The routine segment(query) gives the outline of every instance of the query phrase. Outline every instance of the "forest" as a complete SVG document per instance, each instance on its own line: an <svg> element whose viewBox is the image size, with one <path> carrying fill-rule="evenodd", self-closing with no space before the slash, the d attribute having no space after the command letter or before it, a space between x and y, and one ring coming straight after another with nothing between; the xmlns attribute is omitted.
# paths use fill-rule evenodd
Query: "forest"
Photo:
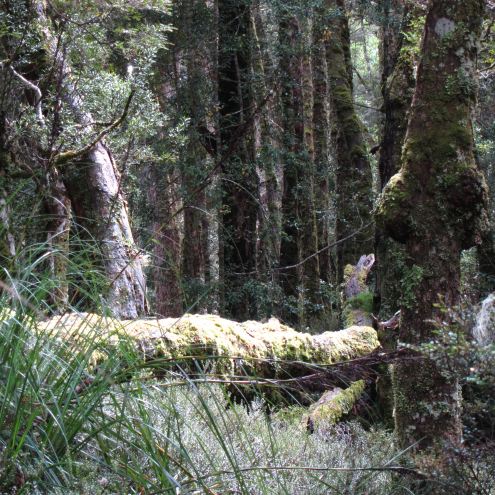
<svg viewBox="0 0 495 495"><path fill-rule="evenodd" d="M0 0L0 494L273 495L495 495L495 0Z"/></svg>

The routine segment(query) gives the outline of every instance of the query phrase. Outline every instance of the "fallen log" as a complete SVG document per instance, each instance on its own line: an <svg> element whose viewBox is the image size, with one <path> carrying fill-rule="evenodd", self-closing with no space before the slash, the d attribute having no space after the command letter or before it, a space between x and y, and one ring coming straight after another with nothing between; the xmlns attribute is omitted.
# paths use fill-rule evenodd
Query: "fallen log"
<svg viewBox="0 0 495 495"><path fill-rule="evenodd" d="M330 365L366 356L379 347L376 330L369 326L352 326L344 330L314 335L299 332L272 318L267 322L248 321L243 323L234 322L215 315L185 315L180 318L121 320L90 314L71 314L59 316L37 324L38 331L52 334L76 345L91 336L97 339L103 348L116 345L123 340L133 345L146 361L161 359L177 362L200 361L215 362L215 373L236 374L245 374L246 367L255 376L268 378L294 376L301 376L303 368L307 371L308 366ZM103 356L96 356L96 361Z"/></svg>
<svg viewBox="0 0 495 495"><path fill-rule="evenodd" d="M364 380L359 380L350 384L349 388L343 389L337 387L326 391L317 402L310 406L307 413L302 417L302 423L311 434L322 425L331 425L336 423L342 419L345 415L349 414L363 393L366 385Z"/></svg>

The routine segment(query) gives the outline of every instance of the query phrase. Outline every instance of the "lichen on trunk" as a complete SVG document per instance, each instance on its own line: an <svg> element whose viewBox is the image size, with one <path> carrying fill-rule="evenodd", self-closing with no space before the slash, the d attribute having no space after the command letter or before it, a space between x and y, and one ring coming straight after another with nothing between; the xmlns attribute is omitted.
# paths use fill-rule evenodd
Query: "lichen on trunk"
<svg viewBox="0 0 495 495"><path fill-rule="evenodd" d="M438 310L434 307L441 297L444 304L451 307L459 301L460 251L479 243L479 233L486 227L486 185L475 161L471 115L476 95L476 79L475 75L477 47L484 4L483 0L433 0L430 5L426 20L416 86L402 157L402 167L386 186L378 207L377 218L387 233L397 241L406 244L407 270L403 279L402 312L399 340L410 346L417 346L434 338L435 327L432 322ZM435 364L420 354L415 354L413 359L399 361L394 372L395 416L397 432L403 446L415 444L418 448L432 446L440 448L444 442L458 443L461 439L458 384L454 377L447 378Z"/></svg>

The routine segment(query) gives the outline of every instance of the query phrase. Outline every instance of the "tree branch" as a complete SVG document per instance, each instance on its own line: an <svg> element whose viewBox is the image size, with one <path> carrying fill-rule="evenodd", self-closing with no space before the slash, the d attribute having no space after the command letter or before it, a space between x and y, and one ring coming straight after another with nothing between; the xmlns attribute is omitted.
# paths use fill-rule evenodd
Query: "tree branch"
<svg viewBox="0 0 495 495"><path fill-rule="evenodd" d="M36 85L17 72L11 65L7 65L13 75L26 87L34 92L35 96L35 106L36 116L38 121L43 127L45 123L42 111L41 102L42 98L42 94L40 88ZM4 64L5 63L1 62L0 64L3 68Z"/></svg>
<svg viewBox="0 0 495 495"><path fill-rule="evenodd" d="M122 123L126 119L133 96L136 90L132 89L130 93L121 116L98 134L94 140L78 150L70 150L56 154L52 161L53 165L59 166L82 156L89 152L93 148L107 135Z"/></svg>

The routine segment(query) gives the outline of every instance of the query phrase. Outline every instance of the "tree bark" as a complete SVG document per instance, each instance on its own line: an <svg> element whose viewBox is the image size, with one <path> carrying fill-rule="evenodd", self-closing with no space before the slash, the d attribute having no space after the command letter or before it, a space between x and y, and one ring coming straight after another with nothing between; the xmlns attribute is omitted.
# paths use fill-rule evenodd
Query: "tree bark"
<svg viewBox="0 0 495 495"><path fill-rule="evenodd" d="M282 313L284 320L290 323L297 323L301 321L303 314L301 306L301 298L303 267L298 263L301 259L301 245L303 237L303 226L302 219L304 208L305 195L310 194L305 188L303 167L309 157L304 158L305 142L303 85L303 59L301 37L302 35L298 19L292 13L289 6L286 11L282 9L279 27L280 65L283 74L281 102L282 106L284 135L283 139L284 155L282 198L282 232L280 252L280 267L296 266L280 273L280 283L285 299Z"/></svg>
<svg viewBox="0 0 495 495"><path fill-rule="evenodd" d="M401 153L406 133L408 117L415 86L415 69L417 62L421 32L422 28L418 22L424 14L416 2L412 0L392 0L383 4L383 24L381 30L381 46L380 55L382 70L382 87L384 122L379 152L379 168L380 190L384 188L392 176L399 171L401 164ZM390 238L378 224L375 229L376 279L374 299L374 313L386 320L398 312L401 303L403 279L405 275L406 259L404 246ZM381 377L377 381L378 400L386 420L392 423L393 417L392 365L381 365ZM398 333L385 329L378 332L381 343L384 348L391 351L396 349Z"/></svg>
<svg viewBox="0 0 495 495"><path fill-rule="evenodd" d="M321 159L321 132L325 132L324 122L314 123L314 117L315 101L323 95L316 95L316 90L322 87L315 87L313 68L320 63L313 52L313 38L314 20L309 18L301 22L302 31L301 36L302 61L303 117L305 139L302 160L306 162L302 169L301 182L299 186L302 194L301 202L302 236L300 246L300 260L303 261L301 285L302 291L302 324L315 328L320 325L327 329L324 314L325 302L322 298L320 263L320 256L316 254L319 250L319 234L324 227L319 228L319 223L325 223L318 218L318 207L324 206L325 196L321 195L319 179L317 175L321 168L321 162L317 164L316 159ZM318 124L323 125L323 130L317 129Z"/></svg>
<svg viewBox="0 0 495 495"><path fill-rule="evenodd" d="M121 179L110 151L103 142L99 142L89 154L82 161L69 165L64 173L64 180L75 214L77 223L88 232L97 245L101 253L101 262L108 284L108 292L104 295L106 303L114 316L121 318L134 318L144 313L146 309L145 294L145 281L138 249L134 244L133 236L130 226L127 210L120 183Z"/></svg>
<svg viewBox="0 0 495 495"><path fill-rule="evenodd" d="M250 0L220 0L218 4L219 32L218 95L220 109L220 159L224 153L230 153L222 166L222 183L223 197L221 227L222 263L225 314L235 319L243 320L255 316L256 302L250 283L256 276L256 239L258 208L258 178L256 172L252 124L249 119L254 110L253 97L249 81L251 61L252 35L251 31ZM235 149L233 154L229 150Z"/></svg>
<svg viewBox="0 0 495 495"><path fill-rule="evenodd" d="M337 280L342 283L345 265L356 263L363 252L369 252L372 244L373 229L372 224L372 178L368 154L364 144L362 133L362 125L354 109L349 27L344 0L327 0L325 43L328 75L329 93L333 127L332 132L336 156L335 186L336 190L336 221L335 232L337 243Z"/></svg>
<svg viewBox="0 0 495 495"><path fill-rule="evenodd" d="M147 189L148 200L152 208L152 229L154 240L152 281L154 288L154 312L163 317L179 317L183 312L180 263L180 239L179 220L174 213L177 204L178 194L175 183L177 178L173 170L169 172L164 171L164 167L156 164L150 164L149 169Z"/></svg>
<svg viewBox="0 0 495 495"><path fill-rule="evenodd" d="M11 226L11 210L9 205L8 190L7 188L8 180L7 172L10 161L9 154L5 144L5 134L4 130L5 122L5 116L0 114L0 205L0 219L1 223L0 232L0 266L5 269L10 270L13 266L13 262L16 252L16 241ZM3 273L0 278L3 279Z"/></svg>
<svg viewBox="0 0 495 495"><path fill-rule="evenodd" d="M255 119L254 126L255 148L259 188L260 213L258 217L258 237L256 258L259 281L267 288L266 297L258 303L258 318L269 317L274 313L277 302L277 295L278 274L275 269L278 264L280 252L281 213L280 215L282 165L280 157L280 145L277 133L280 126L281 115L277 99L269 96L272 91L270 81L276 80L275 67L275 54L269 45L266 35L266 20L263 16L262 9L263 3L259 0L254 0L251 8L253 37L252 74L255 97L258 107L268 97L267 103Z"/></svg>
<svg viewBox="0 0 495 495"><path fill-rule="evenodd" d="M382 87L384 118L383 132L379 150L379 167L380 189L384 188L392 176L399 171L402 148L406 132L409 108L411 104L415 85L416 44L418 23L421 13L420 8L412 1L393 0L384 4L384 23L382 27L381 59L382 67ZM404 247L391 239L377 226L375 235L376 273L375 311L387 319L400 308L401 284L405 262Z"/></svg>
<svg viewBox="0 0 495 495"><path fill-rule="evenodd" d="M46 241L50 254L48 259L51 277L55 286L52 290L49 297L49 301L54 312L64 313L67 310L69 302L69 294L68 263L71 220L71 203L64 183L62 180L58 171L55 169L48 174L48 182L47 186L48 196L44 202L45 209L48 216L47 231L47 237Z"/></svg>
<svg viewBox="0 0 495 495"><path fill-rule="evenodd" d="M317 249L322 252L318 255L318 266L320 279L325 282L330 282L330 257L329 249L322 250L329 244L330 208L329 183L330 176L329 147L330 130L329 125L329 118L327 104L328 87L327 82L327 68L325 55L323 13L318 9L315 14L313 28L312 67L313 87L314 91L312 112L314 132L314 150L315 200L318 245Z"/></svg>
<svg viewBox="0 0 495 495"><path fill-rule="evenodd" d="M138 250L135 246L121 185L121 179L111 152L101 139L84 156L76 156L61 173L79 225L83 227L97 243L101 254L101 262L108 284L108 290L105 296L108 307L116 317L134 318L145 312L145 282ZM56 83L60 85L63 100L78 121L90 128L93 124L92 116L84 109L83 102L71 82L71 71L48 27L44 3L35 1L32 8L37 14L40 21L40 34L45 41L46 54L61 79ZM63 152L68 156L72 153Z"/></svg>
<svg viewBox="0 0 495 495"><path fill-rule="evenodd" d="M479 232L486 228L487 189L484 180L476 165L471 116L476 97L475 66L484 4L483 0L432 0L426 20L416 84L402 157L401 171L392 177L384 191L378 208L377 217L387 234L405 245L408 267L403 282L400 334L400 341L411 346L418 346L435 338L435 327L432 321L439 311L434 305L439 302L451 308L459 301L460 251L479 243ZM411 358L398 362L394 374L395 417L397 433L403 447L415 444L417 448L440 447L446 442L457 444L461 441L459 385L455 376L448 375L420 353L413 353Z"/></svg>

